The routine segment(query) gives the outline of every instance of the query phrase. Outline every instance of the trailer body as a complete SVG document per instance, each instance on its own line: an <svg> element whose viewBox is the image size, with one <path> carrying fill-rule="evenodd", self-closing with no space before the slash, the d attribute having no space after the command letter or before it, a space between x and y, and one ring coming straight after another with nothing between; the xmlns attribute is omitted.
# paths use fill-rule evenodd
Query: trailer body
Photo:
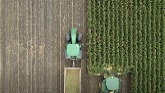
<svg viewBox="0 0 165 93"><path fill-rule="evenodd" d="M65 67L64 74L64 93L81 93L81 69L79 68L71 68Z"/></svg>

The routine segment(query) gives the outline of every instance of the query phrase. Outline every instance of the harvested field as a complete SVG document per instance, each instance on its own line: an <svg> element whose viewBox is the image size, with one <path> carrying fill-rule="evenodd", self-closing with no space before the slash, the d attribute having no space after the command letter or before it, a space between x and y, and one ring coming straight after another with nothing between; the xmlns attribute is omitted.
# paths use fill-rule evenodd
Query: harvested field
<svg viewBox="0 0 165 93"><path fill-rule="evenodd" d="M86 54L86 49L85 42L86 44L87 22L87 16L86 11L87 0L1 0L1 23L2 43L1 47L2 51L1 70L0 69L1 75L1 93L64 93L64 67L72 64L64 59L65 43L65 34L69 32L72 26L77 27L78 31L83 34L83 44L82 48L84 52L83 53L83 57L82 62L76 63L76 66L81 66L82 78L81 93L96 93L97 87L98 86L94 87L97 83L95 78L88 76L86 67L87 63Z"/></svg>

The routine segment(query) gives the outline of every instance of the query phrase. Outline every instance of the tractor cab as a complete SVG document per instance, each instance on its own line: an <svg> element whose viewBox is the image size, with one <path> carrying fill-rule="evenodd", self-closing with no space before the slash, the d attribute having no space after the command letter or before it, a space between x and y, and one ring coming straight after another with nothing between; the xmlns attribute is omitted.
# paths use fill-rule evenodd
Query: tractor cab
<svg viewBox="0 0 165 93"><path fill-rule="evenodd" d="M115 77L108 77L106 78L100 83L101 91L100 93L118 93L119 87L119 78Z"/></svg>
<svg viewBox="0 0 165 93"><path fill-rule="evenodd" d="M67 47L65 53L65 58L68 59L75 60L83 58L82 57L81 42L82 35L81 34L77 34L77 29L76 28L72 28L71 31L72 32L66 35Z"/></svg>

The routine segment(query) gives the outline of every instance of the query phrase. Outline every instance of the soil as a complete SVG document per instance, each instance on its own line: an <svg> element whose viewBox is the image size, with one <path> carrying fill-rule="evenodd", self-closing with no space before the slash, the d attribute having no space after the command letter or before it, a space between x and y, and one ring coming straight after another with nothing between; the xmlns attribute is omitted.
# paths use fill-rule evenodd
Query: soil
<svg viewBox="0 0 165 93"><path fill-rule="evenodd" d="M101 81L101 77L93 76L89 75L87 71L87 51L86 47L87 33L87 0L1 0L1 23L2 41L1 50L2 48L1 73L1 93L64 93L64 67L68 67L72 66L72 62L65 59L64 54L66 48L65 35L69 32L72 27L76 27L79 33L82 33L83 37L82 41L83 59L76 62L75 61L76 67L81 67L81 76L82 82L81 89L81 93L99 93L99 89L98 82ZM127 93L126 91L121 93Z"/></svg>

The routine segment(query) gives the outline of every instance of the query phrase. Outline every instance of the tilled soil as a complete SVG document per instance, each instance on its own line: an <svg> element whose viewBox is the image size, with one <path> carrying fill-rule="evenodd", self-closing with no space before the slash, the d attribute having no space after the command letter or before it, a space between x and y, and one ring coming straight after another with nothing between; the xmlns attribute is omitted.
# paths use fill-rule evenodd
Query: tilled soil
<svg viewBox="0 0 165 93"><path fill-rule="evenodd" d="M92 79L88 76L86 67L87 63L86 53L86 49L85 42L86 44L87 22L86 7L87 3L86 0L1 0L2 4L1 5L1 19L2 23L1 27L2 35L2 64L1 73L2 71L1 78L1 92L4 93L64 93L64 66L72 66L72 62L65 60L64 56L64 52L66 47L65 40L65 34L69 32L72 27L75 27L79 30L77 31L83 34L83 41L82 39L83 45L82 47L83 51L83 59L75 63L77 67L82 67L82 93L94 93L99 88L92 88L98 83L95 83L95 79L96 78Z"/></svg>
<svg viewBox="0 0 165 93"><path fill-rule="evenodd" d="M83 54L83 58L81 61L77 61L75 67L82 67L82 82L81 89L82 93L99 93L99 88L98 83L101 78L88 75L87 68L87 52L86 48L87 26L87 0L1 0L1 21L2 43L1 47L2 51L1 70L1 85L0 90L1 88L1 93L64 93L64 67L68 67L72 66L72 62L65 60L64 54L66 47L65 34L69 32L72 27L76 27L79 32L83 34L82 45Z"/></svg>

